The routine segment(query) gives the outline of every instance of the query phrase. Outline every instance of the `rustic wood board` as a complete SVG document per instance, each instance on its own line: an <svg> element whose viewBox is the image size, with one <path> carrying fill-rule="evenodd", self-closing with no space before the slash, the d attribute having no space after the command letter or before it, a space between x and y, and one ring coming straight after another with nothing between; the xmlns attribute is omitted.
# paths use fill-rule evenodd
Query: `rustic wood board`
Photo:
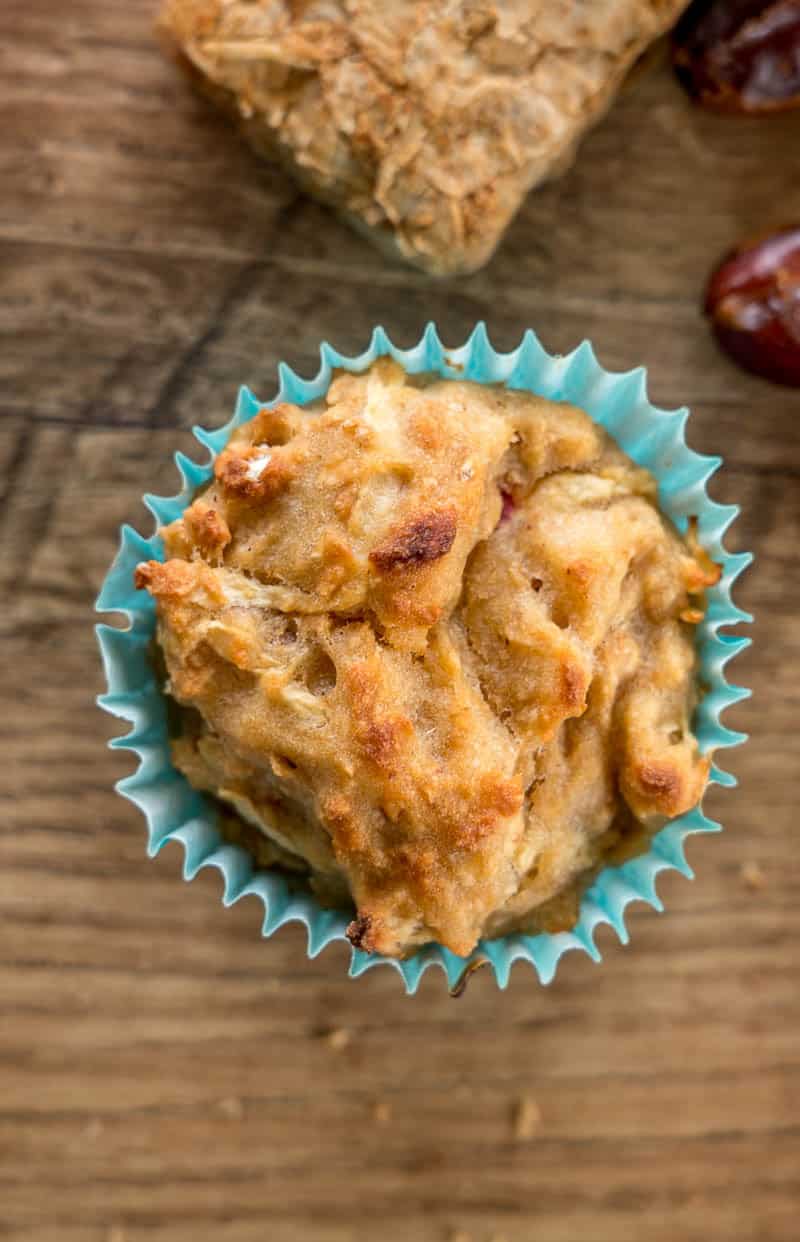
<svg viewBox="0 0 800 1242"><path fill-rule="evenodd" d="M800 1193L800 1065L798 963L800 857L792 776L798 771L800 397L740 374L714 350L697 306L711 260L742 233L800 215L800 116L741 123L692 111L663 61L631 84L568 175L529 200L488 270L441 285L383 259L273 169L258 164L207 106L192 97L152 41L152 0L5 0L0 10L0 56L6 63L0 106L0 468L2 472L3 818L0 840L0 1237L20 1242L433 1242L458 1237L476 1242L786 1242L796 1238ZM728 459L713 491L744 506L730 543L758 553L737 597L757 613L754 648L735 667L757 696L729 717L753 739L730 759L742 787L708 799L728 831L690 846L697 882L666 876L659 887L670 913L634 912L631 948L602 935L603 966L571 956L547 991L520 965L504 995L479 971L461 1001L448 999L440 975L428 975L412 1000L389 970L348 982L341 946L308 963L297 929L261 942L255 902L224 911L212 876L182 886L177 847L147 863L140 816L110 788L131 766L104 746L114 727L92 704L101 685L90 610L123 520L146 526L140 493L173 488L172 449L191 449L187 426L224 420L241 381L271 396L280 357L311 374L320 338L358 350L376 321L409 344L432 317L455 345L480 317L503 348L532 324L549 347L565 351L588 335L608 367L647 364L654 401L694 406L690 442ZM534 1100L542 1118L531 1138L517 1138L511 1119L522 1094ZM757 861L764 889L749 891L741 868Z"/></svg>

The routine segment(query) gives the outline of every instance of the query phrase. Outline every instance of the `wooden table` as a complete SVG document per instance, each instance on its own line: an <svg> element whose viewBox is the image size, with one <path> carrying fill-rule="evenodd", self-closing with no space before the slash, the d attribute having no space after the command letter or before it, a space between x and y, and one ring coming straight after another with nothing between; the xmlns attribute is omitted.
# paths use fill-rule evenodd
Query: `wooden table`
<svg viewBox="0 0 800 1242"><path fill-rule="evenodd" d="M633 82L566 177L530 199L488 270L441 285L385 260L275 171L256 162L212 111L190 95L152 41L152 0L3 0L0 213L2 369L3 783L0 968L0 1238L28 1242L562 1242L789 1242L800 1229L800 1073L798 758L800 396L741 374L715 351L697 305L712 260L740 234L800 215L800 114L755 124L693 111L663 62ZM482 971L457 1003L434 973L410 1000L385 969L348 982L341 945L308 963L299 930L261 941L254 901L225 912L210 874L184 888L176 846L146 862L140 815L111 791L130 763L104 748L114 726L93 704L101 684L90 609L124 520L148 528L140 493L174 487L173 449L193 450L187 426L226 419L240 381L271 397L279 358L312 374L320 338L356 351L378 321L408 345L432 316L453 345L484 317L498 346L512 347L527 324L561 352L590 336L607 367L647 364L654 401L694 406L690 442L728 458L713 492L744 507L729 543L758 553L737 598L758 613L754 648L735 667L757 696L728 717L754 738L730 759L742 787L707 799L728 830L689 847L697 883L668 875L659 886L670 913L634 912L631 948L601 934L603 967L571 955L547 991L520 965L504 995ZM527 1138L513 1120L522 1100L539 1116Z"/></svg>

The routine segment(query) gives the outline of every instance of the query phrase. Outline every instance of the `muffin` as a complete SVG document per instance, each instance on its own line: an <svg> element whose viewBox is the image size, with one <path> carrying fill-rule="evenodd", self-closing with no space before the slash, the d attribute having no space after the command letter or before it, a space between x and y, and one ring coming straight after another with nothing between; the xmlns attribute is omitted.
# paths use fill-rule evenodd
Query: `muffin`
<svg viewBox="0 0 800 1242"><path fill-rule="evenodd" d="M410 374L385 357L361 374L338 373L319 400L266 407L234 431L192 503L162 531L166 559L141 561L135 579L156 601L166 691L181 708L172 761L196 789L210 793L273 843L275 864L304 869L320 903L356 907L346 934L358 949L400 959L430 941L467 956L481 938L572 927L581 892L603 864L646 849L652 833L699 802L710 771L690 727L698 693L695 628L704 616L704 593L721 575L690 529L684 538L658 509L656 483L580 408L499 385Z"/></svg>

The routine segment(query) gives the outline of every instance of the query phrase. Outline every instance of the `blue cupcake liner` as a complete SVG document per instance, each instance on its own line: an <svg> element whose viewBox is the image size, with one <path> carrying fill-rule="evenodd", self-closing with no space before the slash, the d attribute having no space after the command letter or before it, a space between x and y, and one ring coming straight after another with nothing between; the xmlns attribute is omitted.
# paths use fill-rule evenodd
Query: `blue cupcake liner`
<svg viewBox="0 0 800 1242"><path fill-rule="evenodd" d="M722 628L753 621L731 601L731 586L753 559L749 553L730 554L723 545L724 534L739 512L738 507L718 504L708 497L706 483L721 464L721 458L699 455L687 447L683 436L689 410L662 411L648 402L644 367L618 374L603 370L587 340L566 356L549 356L532 331L526 332L518 348L504 355L493 350L484 325L479 323L462 347L445 348L431 323L416 346L398 350L381 327L375 328L369 347L357 357L343 356L325 342L320 348L321 367L314 379L304 380L282 362L278 368L280 387L275 401L304 405L325 395L335 369L362 372L380 356L391 355L409 373L425 372L483 383L499 383L577 405L608 430L628 454L657 477L661 507L682 532L690 515L697 516L700 543L723 569L719 583L707 592L708 609L697 633L701 681L707 689L695 716L695 731L703 754L741 744L747 735L729 730L720 719L725 708L749 696L749 691L726 681L726 664L749 644L749 638L719 633ZM263 937L291 921L303 922L308 932L308 955L313 958L332 941L344 941L348 915L322 908L312 895L276 871L258 870L246 849L226 842L217 828L215 809L171 764L165 702L147 654L155 629L155 607L148 593L133 589L133 571L140 560L164 558L163 544L157 532L147 538L124 525L120 547L97 600L97 611L122 613L129 623L124 630L100 623L96 628L108 685L98 705L133 725L126 735L113 739L109 746L134 752L139 758L138 771L117 783L116 790L143 810L148 826L148 855L155 856L168 841L179 841L184 847L184 878L191 881L203 868L216 868L222 876L224 906L254 894L264 902ZM480 942L466 959L432 943L403 962L351 949L350 975L354 977L377 965L390 965L402 976L407 992L414 993L424 972L433 965L441 968L453 989L473 964L490 962L499 988L506 988L513 963L521 959L533 965L542 984L552 981L562 955L576 949L599 961L595 931L605 923L627 944L626 909L636 899L662 911L655 882L660 872L672 870L694 877L684 853L684 841L693 834L721 831L699 806L668 823L653 839L648 852L620 866L606 866L583 896L578 922L571 932L531 935L516 934ZM202 465L177 452L174 456L183 484L175 497L143 496L158 527L177 519L212 472L214 460L236 427L252 418L263 406L247 388L241 388L233 419L215 432L196 427L192 432L210 456ZM710 781L728 787L736 784L733 776L714 764Z"/></svg>

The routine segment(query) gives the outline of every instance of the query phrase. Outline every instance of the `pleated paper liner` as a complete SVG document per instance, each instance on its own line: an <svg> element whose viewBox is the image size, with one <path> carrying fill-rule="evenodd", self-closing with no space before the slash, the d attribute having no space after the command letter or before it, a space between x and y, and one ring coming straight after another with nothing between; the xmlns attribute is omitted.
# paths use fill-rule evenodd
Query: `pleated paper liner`
<svg viewBox="0 0 800 1242"><path fill-rule="evenodd" d="M321 367L314 379L304 380L280 363L280 389L274 401L304 405L325 395L335 369L361 372L380 356L390 354L407 371L498 384L577 404L611 433L627 454L657 477L660 506L680 530L696 515L700 543L723 569L721 581L707 593L708 609L697 633L701 681L706 689L694 721L701 752L709 753L742 743L746 737L721 723L724 710L750 693L726 680L727 663L750 643L748 638L721 633L724 628L753 620L731 601L732 584L753 558L747 553L730 554L722 541L739 508L717 504L707 496L706 482L721 464L721 458L702 456L688 448L683 435L689 410L661 411L647 400L645 369L612 374L600 366L588 341L566 356L549 356L531 330L526 332L518 348L507 354L495 352L481 323L461 348L445 348L431 323L413 349L398 350L381 327L374 330L369 348L356 357L343 356L326 343L320 347ZM213 806L172 767L164 700L148 656L155 627L155 607L147 592L133 590L133 569L141 559L163 559L163 547L157 532L146 538L125 525L118 552L97 599L97 611L123 613L127 629L101 624L96 627L109 688L99 705L132 725L130 732L109 744L138 755L138 771L118 783L116 789L141 809L147 822L149 855L153 856L170 840L183 844L185 880L211 866L221 873L225 906L255 893L264 905L262 936L270 936L288 921L300 921L307 929L310 958L334 941L344 941L349 915L321 907L312 895L277 871L257 870L249 852L222 839ZM627 944L626 909L635 900L662 910L655 883L660 872L671 870L693 877L683 849L689 835L721 830L699 806L667 824L653 839L648 852L620 866L605 867L584 895L575 929L557 934L513 935L480 943L467 959L432 943L403 962L351 950L350 976L387 964L400 973L409 994L415 991L424 972L433 965L442 969L452 990L478 962L489 962L500 988L506 987L514 961L530 962L544 985L552 980L563 954L574 949L600 961L594 933L605 923ZM201 465L179 453L174 456L183 484L173 497L144 496L158 527L177 519L212 472L214 460L235 427L253 417L264 404L243 387L232 420L216 432L194 428L195 437L209 454ZM714 763L710 781L732 787L734 778Z"/></svg>

